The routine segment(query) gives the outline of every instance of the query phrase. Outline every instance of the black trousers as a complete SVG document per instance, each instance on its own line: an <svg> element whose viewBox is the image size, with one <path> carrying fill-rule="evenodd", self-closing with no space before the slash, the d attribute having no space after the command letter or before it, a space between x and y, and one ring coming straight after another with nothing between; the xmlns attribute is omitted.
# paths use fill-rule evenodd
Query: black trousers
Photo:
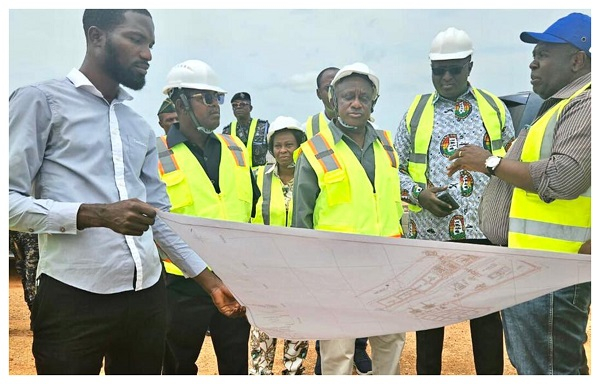
<svg viewBox="0 0 600 384"><path fill-rule="evenodd" d="M152 287L139 291L129 291L112 294L97 294L75 288L43 274L39 280L38 290L32 306L33 351L37 374L99 374L105 358L104 374L135 374L139 375L160 374L166 328L166 300L164 279L162 278Z"/></svg>
<svg viewBox="0 0 600 384"><path fill-rule="evenodd" d="M211 297L194 280L166 273L168 314L166 347L163 365L163 374L186 374L195 375L199 372L196 363L204 341L207 329L209 329L217 360L219 375L248 375L249 342L250 325L245 317L233 319L228 318L220 313L212 301Z"/></svg>
<svg viewBox="0 0 600 384"><path fill-rule="evenodd" d="M499 312L494 313L478 318L470 320L470 329L475 367L477 375L502 375L504 366L503 345L503 337L502 324ZM444 327L416 332L416 344L417 348L416 366L417 374L422 375L441 375L443 340L444 342Z"/></svg>
<svg viewBox="0 0 600 384"><path fill-rule="evenodd" d="M501 318L499 312L495 312L482 317L470 320L470 329L475 367L477 375L503 375L504 360L503 331ZM418 375L441 375L442 353L444 337L444 327L416 332L416 370ZM467 239L458 242L486 245L493 245L488 239Z"/></svg>

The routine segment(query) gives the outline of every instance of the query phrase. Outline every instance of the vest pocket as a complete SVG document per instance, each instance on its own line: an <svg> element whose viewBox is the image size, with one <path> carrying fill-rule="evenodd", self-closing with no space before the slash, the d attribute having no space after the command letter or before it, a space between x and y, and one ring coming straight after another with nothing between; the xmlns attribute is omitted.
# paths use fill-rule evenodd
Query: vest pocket
<svg viewBox="0 0 600 384"><path fill-rule="evenodd" d="M324 189L326 193L328 206L331 206L339 204L349 203L351 201L349 180L343 169L336 169L332 171L324 173L323 178Z"/></svg>
<svg viewBox="0 0 600 384"><path fill-rule="evenodd" d="M174 211L180 208L193 204L193 200L189 184L182 170L175 170L175 171L167 173L162 176L162 181L166 184L169 197L172 206L170 210Z"/></svg>

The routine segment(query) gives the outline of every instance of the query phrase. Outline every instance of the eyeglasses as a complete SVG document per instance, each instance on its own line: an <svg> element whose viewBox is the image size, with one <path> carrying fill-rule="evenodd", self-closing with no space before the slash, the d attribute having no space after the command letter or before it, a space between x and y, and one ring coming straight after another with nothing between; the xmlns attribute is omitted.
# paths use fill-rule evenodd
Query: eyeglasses
<svg viewBox="0 0 600 384"><path fill-rule="evenodd" d="M208 92L204 93L200 92L190 96L190 98L194 98L198 99L203 103L206 105L210 105L214 103L215 99L219 104L224 104L224 98L225 98L224 94L215 92Z"/></svg>
<svg viewBox="0 0 600 384"><path fill-rule="evenodd" d="M232 108L243 108L250 105L250 103L246 102L239 102L237 103L232 103Z"/></svg>
<svg viewBox="0 0 600 384"><path fill-rule="evenodd" d="M472 62L467 62L461 66L459 65L453 66L449 66L431 67L432 71L432 74L436 76L441 76L448 72L453 76L455 76L461 73L466 66Z"/></svg>

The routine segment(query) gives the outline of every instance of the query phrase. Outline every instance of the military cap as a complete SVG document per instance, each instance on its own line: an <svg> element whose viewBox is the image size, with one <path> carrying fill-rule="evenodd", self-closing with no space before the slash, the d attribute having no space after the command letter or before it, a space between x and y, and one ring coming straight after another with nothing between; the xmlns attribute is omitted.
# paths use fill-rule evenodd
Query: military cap
<svg viewBox="0 0 600 384"><path fill-rule="evenodd" d="M250 95L246 92L239 92L234 95L233 96L231 100L232 103L237 100L247 101L250 103L251 103L251 99Z"/></svg>
<svg viewBox="0 0 600 384"><path fill-rule="evenodd" d="M170 98L166 98L161 105L158 111L157 115L159 115L165 113L172 113L176 112L175 107L173 103Z"/></svg>

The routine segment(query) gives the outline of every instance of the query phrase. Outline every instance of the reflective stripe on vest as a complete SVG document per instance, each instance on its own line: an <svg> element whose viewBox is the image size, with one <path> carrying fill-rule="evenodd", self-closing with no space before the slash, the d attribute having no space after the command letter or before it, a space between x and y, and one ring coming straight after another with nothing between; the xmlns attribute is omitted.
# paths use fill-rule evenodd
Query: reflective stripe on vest
<svg viewBox="0 0 600 384"><path fill-rule="evenodd" d="M320 192L315 205L313 217L314 228L319 230L385 236L400 236L402 232L400 221L403 211L400 196L400 182L397 168L390 166L390 159L380 140L375 140L373 147L375 163L375 186L372 185L362 165L343 139L336 143L330 138L320 133L301 145L302 151L317 176Z"/></svg>
<svg viewBox="0 0 600 384"><path fill-rule="evenodd" d="M226 135L219 135L227 144L228 149L229 149L233 156L237 165L241 167L246 167L246 160L243 154L243 150L235 141L232 136ZM247 163L251 164L251 161Z"/></svg>
<svg viewBox="0 0 600 384"><path fill-rule="evenodd" d="M240 222L249 222L252 206L252 185L250 175L250 170L245 159L245 151L240 140L229 135L215 134L221 148L221 154L219 172L219 182L221 189L221 193L217 194L211 181L199 162L185 143L180 143L171 148L167 148L165 135L157 141L158 151L164 155L159 157L159 166L161 182L165 183L171 206L171 212L180 214ZM166 272L177 275L184 275L175 265L169 262L164 262ZM175 164L174 168L167 164Z"/></svg>
<svg viewBox="0 0 600 384"><path fill-rule="evenodd" d="M262 166L259 170L262 174L262 181L261 196L263 200L261 206L263 222L266 225L270 225L270 213L271 199L272 175L270 174L267 175L267 166Z"/></svg>
<svg viewBox="0 0 600 384"><path fill-rule="evenodd" d="M571 253L577 253L583 243L591 238L591 186L587 191L574 200L565 200L557 199L550 203L545 202L539 198L538 194L527 191L514 187L509 218L509 227L508 246L514 248L544 250ZM552 154L552 148L557 121L564 108L569 102L588 88L592 84L587 84L576 92L569 98L561 101L547 111L531 126L525 140L521 160L527 163L549 158Z"/></svg>
<svg viewBox="0 0 600 384"><path fill-rule="evenodd" d="M256 171L256 176L257 182L261 189L261 195L257 203L256 216L250 221L254 224L260 224L276 226L291 226L291 217L293 209L293 202L290 200L286 210L286 200L283 191L283 185L280 179L276 176L274 171L268 172L277 165L269 164L267 165L258 167Z"/></svg>
<svg viewBox="0 0 600 384"><path fill-rule="evenodd" d="M326 140L322 133L315 136L307 142L309 147L310 147L315 155L315 157L321 165L322 169L326 172L330 172L341 168L340 164L333 150L329 145Z"/></svg>
<svg viewBox="0 0 600 384"><path fill-rule="evenodd" d="M398 168L398 163L394 153L394 150L392 142L389 131L381 130L376 130L376 133L380 140L382 145L386 152L390 160L391 167Z"/></svg>
<svg viewBox="0 0 600 384"><path fill-rule="evenodd" d="M435 109L433 102L435 94L425 94L416 96L408 110L406 117L406 126L410 131L412 146L408 161L408 172L412 179L422 188L427 188L428 152L433 130ZM501 100L485 91L472 88L482 121L490 139L493 155L503 157L506 153L502 143L502 131L506 121L506 117L504 105ZM418 213L423 208L409 203L409 209Z"/></svg>
<svg viewBox="0 0 600 384"><path fill-rule="evenodd" d="M174 156L172 151L168 148L166 140L166 135L160 136L162 137L157 137L156 142L157 149L159 161L158 165L159 167L159 174L162 175L166 173L172 172L179 169L176 159Z"/></svg>
<svg viewBox="0 0 600 384"><path fill-rule="evenodd" d="M256 133L257 123L258 125L258 119L252 119L250 124L247 141L246 147L248 156L248 162L252 167L253 161L253 152L252 154L253 147L254 137ZM236 137L237 125L237 120L231 123L231 135Z"/></svg>
<svg viewBox="0 0 600 384"><path fill-rule="evenodd" d="M314 115L308 118L306 125L306 132L307 140L319 133L327 129L328 131L328 121L324 113L320 111L320 113Z"/></svg>

